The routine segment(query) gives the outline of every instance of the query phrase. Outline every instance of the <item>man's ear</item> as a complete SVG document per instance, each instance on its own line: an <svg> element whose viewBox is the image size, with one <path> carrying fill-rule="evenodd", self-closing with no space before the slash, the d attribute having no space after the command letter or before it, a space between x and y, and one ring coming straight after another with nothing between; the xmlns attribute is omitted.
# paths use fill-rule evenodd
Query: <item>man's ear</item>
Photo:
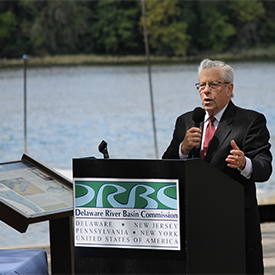
<svg viewBox="0 0 275 275"><path fill-rule="evenodd" d="M226 93L231 96L233 93L234 84L231 82L227 85Z"/></svg>

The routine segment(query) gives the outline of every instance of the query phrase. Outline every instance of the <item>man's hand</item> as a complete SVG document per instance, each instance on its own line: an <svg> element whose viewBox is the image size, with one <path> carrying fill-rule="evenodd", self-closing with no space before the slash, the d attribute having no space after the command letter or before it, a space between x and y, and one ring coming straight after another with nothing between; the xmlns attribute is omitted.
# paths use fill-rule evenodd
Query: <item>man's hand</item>
<svg viewBox="0 0 275 275"><path fill-rule="evenodd" d="M183 155L188 155L189 151L193 148L200 145L201 137L201 132L202 132L200 128L196 127L192 127L187 131L184 139L181 146L181 151Z"/></svg>
<svg viewBox="0 0 275 275"><path fill-rule="evenodd" d="M246 163L246 159L244 155L244 152L240 150L235 141L233 139L231 142L232 149L233 148L230 152L231 155L228 155L226 159L226 160L228 167L232 168L237 169L243 170L245 167Z"/></svg>

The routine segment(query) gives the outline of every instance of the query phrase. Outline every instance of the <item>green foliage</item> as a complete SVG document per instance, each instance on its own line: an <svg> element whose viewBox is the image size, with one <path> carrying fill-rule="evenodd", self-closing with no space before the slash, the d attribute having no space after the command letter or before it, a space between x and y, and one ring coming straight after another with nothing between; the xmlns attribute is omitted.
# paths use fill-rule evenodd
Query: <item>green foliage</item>
<svg viewBox="0 0 275 275"><path fill-rule="evenodd" d="M105 0L87 1L61 0L49 1L18 0L14 1L0 1L0 57L20 57L24 54L35 55L79 54L83 53L121 55L132 54L130 55L144 54L143 22L141 0L126 1L120 0ZM274 45L275 33L275 2L254 0L248 1L221 1L145 0L148 37L151 53L162 55L186 55L206 51L218 52L232 50L241 50L254 47Z"/></svg>
<svg viewBox="0 0 275 275"><path fill-rule="evenodd" d="M40 16L35 21L31 29L31 42L38 53L40 51L45 51L51 54L58 54L77 53L81 37L87 34L89 27L88 28L89 9L85 6L85 2L71 1L49 1L40 12Z"/></svg>
<svg viewBox="0 0 275 275"><path fill-rule="evenodd" d="M8 38L13 34L16 29L16 26L17 24L15 15L10 11L7 11L7 12L0 14L0 40L2 40Z"/></svg>
<svg viewBox="0 0 275 275"><path fill-rule="evenodd" d="M244 23L247 22L251 22L256 20L261 16L265 14L265 10L262 3L256 0L257 1L229 1L228 5L231 10L233 11L234 15L239 21Z"/></svg>
<svg viewBox="0 0 275 275"><path fill-rule="evenodd" d="M256 0L254 1L238 1L234 2L229 0L228 7L231 12L231 21L236 27L236 35L235 37L237 41L235 44L236 47L241 48L246 48L252 45L260 45L262 38L261 39L262 33L261 35L262 29L261 22L264 18L266 11L264 7L262 2Z"/></svg>
<svg viewBox="0 0 275 275"><path fill-rule="evenodd" d="M2 35L0 38L0 56L11 57L18 57L27 52L31 50L29 30L36 15L37 17L37 10L33 1L26 0L22 1L6 1L0 2L0 30L2 31Z"/></svg>
<svg viewBox="0 0 275 275"><path fill-rule="evenodd" d="M261 32L262 30L262 40L264 44L274 44L275 38L275 2L273 1L264 1L263 4L264 8L266 12L264 16L265 18L266 19L261 22L262 27Z"/></svg>
<svg viewBox="0 0 275 275"><path fill-rule="evenodd" d="M236 31L234 26L229 22L229 18L227 14L223 12L223 6L220 2L214 1L200 1L200 8L201 20L203 23L200 27L200 31L198 35L198 40L200 43L202 48L209 48L217 51L221 51L227 48L229 42L229 38L235 35Z"/></svg>
<svg viewBox="0 0 275 275"><path fill-rule="evenodd" d="M186 22L180 20L181 10L179 6L179 1L146 1L146 13L147 29L149 41L151 47L156 53L161 54L170 54L185 55L187 51L191 37L186 32L188 26ZM143 18L141 18L141 26L143 23Z"/></svg>
<svg viewBox="0 0 275 275"><path fill-rule="evenodd" d="M127 54L135 52L136 53L140 53L145 47L141 48L142 43L141 45L140 41L142 37L140 33L137 31L138 27L138 20L141 12L137 6L137 2L133 1L123 1L112 0L108 1L99 1L97 5L97 17L95 21L91 27L92 29L93 35L97 45L96 50L97 53L120 54Z"/></svg>

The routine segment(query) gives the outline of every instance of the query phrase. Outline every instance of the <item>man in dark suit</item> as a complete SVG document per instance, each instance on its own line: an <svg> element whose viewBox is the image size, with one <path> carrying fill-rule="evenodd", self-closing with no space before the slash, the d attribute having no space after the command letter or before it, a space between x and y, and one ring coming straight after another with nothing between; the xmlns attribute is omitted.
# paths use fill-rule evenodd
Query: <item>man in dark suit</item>
<svg viewBox="0 0 275 275"><path fill-rule="evenodd" d="M263 182L268 180L271 174L272 170L271 162L272 158L269 141L270 136L266 124L266 120L263 114L235 106L232 101L234 72L230 66L222 62L206 59L201 62L198 70L199 74L199 81L196 85L200 95L203 106L206 112L204 118L199 127L194 127L194 122L192 119L193 112L188 112L177 118L172 140L169 146L163 155L163 159L176 159L180 158L185 159L190 158L194 152L194 148L201 152L200 157L244 186L245 198L246 265L246 274L263 274L263 261L259 215L257 203L255 182Z"/></svg>

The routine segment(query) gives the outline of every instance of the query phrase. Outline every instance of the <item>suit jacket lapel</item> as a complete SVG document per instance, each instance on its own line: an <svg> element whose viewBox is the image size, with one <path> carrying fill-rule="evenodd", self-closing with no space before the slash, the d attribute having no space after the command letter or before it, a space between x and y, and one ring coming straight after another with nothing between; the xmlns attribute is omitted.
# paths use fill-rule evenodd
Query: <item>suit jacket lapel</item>
<svg viewBox="0 0 275 275"><path fill-rule="evenodd" d="M217 129L213 138L210 145L205 158L205 161L209 162L222 145L231 131L231 129L230 125L233 121L234 119L235 105L230 101L218 125Z"/></svg>

